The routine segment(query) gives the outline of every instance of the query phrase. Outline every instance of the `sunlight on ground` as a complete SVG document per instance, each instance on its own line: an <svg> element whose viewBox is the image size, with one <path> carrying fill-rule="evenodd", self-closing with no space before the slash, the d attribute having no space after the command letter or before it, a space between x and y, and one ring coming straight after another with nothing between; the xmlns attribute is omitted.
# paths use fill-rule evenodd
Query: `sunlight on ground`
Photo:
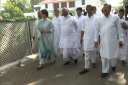
<svg viewBox="0 0 128 85"><path fill-rule="evenodd" d="M65 76L62 74L57 74L55 77L55 78L59 78Z"/></svg>
<svg viewBox="0 0 128 85"><path fill-rule="evenodd" d="M39 79L41 80L34 81L26 85L41 85L42 84L43 85L44 81L46 81L46 79ZM64 77L64 75L62 74L57 74L53 77L51 78L54 79Z"/></svg>
<svg viewBox="0 0 128 85"><path fill-rule="evenodd" d="M34 81L26 85L37 85L42 83L46 80L44 79L39 79L41 80Z"/></svg>
<svg viewBox="0 0 128 85"><path fill-rule="evenodd" d="M126 85L127 81L125 78L125 74L121 72L118 72L116 73L109 78L108 80L111 82L116 84L117 85Z"/></svg>
<svg viewBox="0 0 128 85"><path fill-rule="evenodd" d="M37 58L38 54L34 54L26 56L28 58L34 60Z"/></svg>

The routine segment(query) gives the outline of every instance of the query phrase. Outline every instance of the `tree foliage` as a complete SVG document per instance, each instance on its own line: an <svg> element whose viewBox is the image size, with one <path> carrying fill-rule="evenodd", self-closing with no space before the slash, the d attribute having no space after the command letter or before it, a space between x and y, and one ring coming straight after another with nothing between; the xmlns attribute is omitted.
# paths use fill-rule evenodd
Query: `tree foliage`
<svg viewBox="0 0 128 85"><path fill-rule="evenodd" d="M128 0L123 0L123 4L124 6L128 6Z"/></svg>
<svg viewBox="0 0 128 85"><path fill-rule="evenodd" d="M105 4L106 2L106 0L100 0L102 4Z"/></svg>
<svg viewBox="0 0 128 85"><path fill-rule="evenodd" d="M36 5L40 3L40 2L44 0L32 0L30 1L32 5Z"/></svg>
<svg viewBox="0 0 128 85"><path fill-rule="evenodd" d="M3 8L6 10L2 12L1 13L0 15L5 19L17 19L24 18L24 13L27 12L31 12L32 10L31 4L26 2L28 1L26 0L9 0L4 4Z"/></svg>

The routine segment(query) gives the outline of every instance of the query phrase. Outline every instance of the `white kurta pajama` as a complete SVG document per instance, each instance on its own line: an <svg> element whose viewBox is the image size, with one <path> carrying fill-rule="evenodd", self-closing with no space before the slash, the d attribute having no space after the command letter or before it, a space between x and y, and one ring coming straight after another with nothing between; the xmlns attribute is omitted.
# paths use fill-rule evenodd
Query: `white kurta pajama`
<svg viewBox="0 0 128 85"><path fill-rule="evenodd" d="M116 16L110 15L107 17L104 16L100 17L100 18L97 24L97 27L95 33L95 41L98 42L98 37L100 34L100 52L102 64L102 73L107 73L109 72L110 64L113 67L117 66L116 65L116 60L118 56L119 48L119 41L123 41L123 37L122 30L120 25L119 18Z"/></svg>
<svg viewBox="0 0 128 85"><path fill-rule="evenodd" d="M59 45L60 39L60 33L61 35L60 30L61 26L60 28L60 24L61 18L60 20L61 17L59 15L58 17L54 17L52 21L54 28L54 43L55 55L58 56L60 55L60 49Z"/></svg>
<svg viewBox="0 0 128 85"><path fill-rule="evenodd" d="M84 21L84 25L82 30L84 33L83 39L83 43L85 55L85 69L89 69L90 67L90 61L91 59L91 63L96 63L96 48L94 46L94 42L95 34L94 36L95 30L96 21L94 20L96 20L94 16L89 17L87 16L86 16Z"/></svg>
<svg viewBox="0 0 128 85"><path fill-rule="evenodd" d="M61 28L60 43L60 48L64 49L62 50L63 52L63 57L64 61L69 61L70 57L74 59L77 59L79 55L78 51L79 45L77 41L76 40L76 39L78 35L75 33L78 31L78 27L76 22L74 18L73 17L68 15L67 17L61 17Z"/></svg>
<svg viewBox="0 0 128 85"><path fill-rule="evenodd" d="M78 25L78 31L76 32L78 36L77 35L76 41L78 42L80 49L79 48L80 53L80 57L82 53L83 55L83 48L81 47L83 47L80 42L81 36L81 30L84 28L82 28L84 24L84 22L85 16L81 15L82 16L76 16L78 15L74 16L75 19Z"/></svg>

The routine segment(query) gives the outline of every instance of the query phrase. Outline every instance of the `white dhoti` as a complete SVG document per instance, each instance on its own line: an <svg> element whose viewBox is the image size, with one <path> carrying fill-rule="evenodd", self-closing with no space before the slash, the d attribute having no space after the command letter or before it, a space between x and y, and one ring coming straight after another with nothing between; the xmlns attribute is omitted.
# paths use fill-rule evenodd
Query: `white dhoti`
<svg viewBox="0 0 128 85"><path fill-rule="evenodd" d="M77 23L74 19L73 17L69 16L65 17L60 18L62 19L61 22L61 32L60 37L60 41L59 45L60 43L60 48L62 48L63 57L64 61L68 61L70 58L75 59L77 59L79 57L80 51L79 53L80 49L79 50L80 46L80 41L78 39L79 35L78 34L78 28Z"/></svg>
<svg viewBox="0 0 128 85"><path fill-rule="evenodd" d="M85 69L89 69L90 67L90 63L96 63L96 51L95 50L93 51L85 51Z"/></svg>
<svg viewBox="0 0 128 85"><path fill-rule="evenodd" d="M90 63L95 64L96 62L96 48L94 46L94 41L95 35L94 37L95 31L96 18L94 16L88 17L89 16L85 17L85 20L83 25L82 32L84 32L83 41L83 47L85 55L85 69L89 69L90 67Z"/></svg>
<svg viewBox="0 0 128 85"><path fill-rule="evenodd" d="M119 53L119 59L122 61L126 61L127 57L128 47L127 46L123 46L123 48L120 48Z"/></svg>
<svg viewBox="0 0 128 85"><path fill-rule="evenodd" d="M55 56L60 56L60 49L59 45L60 39L60 31L61 29L60 24L61 18L60 20L61 17L59 15L58 17L54 17L52 21L54 28L53 26L54 32L54 44Z"/></svg>
<svg viewBox="0 0 128 85"><path fill-rule="evenodd" d="M69 61L71 59L75 60L78 59L78 58L80 54L80 49L74 48L63 48L63 60L65 61Z"/></svg>
<svg viewBox="0 0 128 85"><path fill-rule="evenodd" d="M110 17L103 16L100 18L97 24L98 27L97 28L95 32L96 36L94 37L96 37L95 41L98 42L99 36L100 34L100 52L102 64L102 73L109 73L109 70L110 66L115 67L116 67L117 57L118 59L119 47L119 41L122 41L123 43L123 35L122 30L120 24L119 17L111 15L108 16Z"/></svg>
<svg viewBox="0 0 128 85"><path fill-rule="evenodd" d="M110 59L105 58L101 58L102 64L102 73L109 73L109 68L112 67L116 67L117 61L117 59L116 58Z"/></svg>
<svg viewBox="0 0 128 85"><path fill-rule="evenodd" d="M60 56L61 52L60 48L58 47L60 46L56 46L54 43L54 46L55 56L58 56L56 57Z"/></svg>

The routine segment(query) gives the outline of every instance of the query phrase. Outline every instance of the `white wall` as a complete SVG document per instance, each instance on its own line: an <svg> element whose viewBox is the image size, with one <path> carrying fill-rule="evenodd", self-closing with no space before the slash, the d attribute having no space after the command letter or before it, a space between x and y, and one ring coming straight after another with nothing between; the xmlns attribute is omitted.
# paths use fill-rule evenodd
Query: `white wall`
<svg viewBox="0 0 128 85"><path fill-rule="evenodd" d="M81 0L75 0L75 8L79 7L83 7L82 6ZM49 3L48 6L48 10L53 10L53 3ZM45 4L40 3L42 9L45 9ZM61 3L59 3L59 7L61 10ZM69 7L69 3L67 3L68 8L67 6L68 9Z"/></svg>
<svg viewBox="0 0 128 85"><path fill-rule="evenodd" d="M49 3L48 6L48 8L45 8L45 4L40 3L41 7L41 9L47 9L49 12L51 16L54 9L53 6L53 3ZM68 2L67 4L67 8L68 8L70 9L68 10L76 9L78 7L85 7L81 5L83 4L82 3L81 0L75 0L75 7L71 8L69 8L69 4ZM59 8L61 11L61 3L59 3Z"/></svg>
<svg viewBox="0 0 128 85"><path fill-rule="evenodd" d="M79 7L83 7L82 6L81 0L76 0L75 3L75 8Z"/></svg>
<svg viewBox="0 0 128 85"><path fill-rule="evenodd" d="M0 0L0 6L3 6L6 2L8 0Z"/></svg>
<svg viewBox="0 0 128 85"><path fill-rule="evenodd" d="M54 10L53 5L51 2L49 5L48 3L48 10Z"/></svg>

